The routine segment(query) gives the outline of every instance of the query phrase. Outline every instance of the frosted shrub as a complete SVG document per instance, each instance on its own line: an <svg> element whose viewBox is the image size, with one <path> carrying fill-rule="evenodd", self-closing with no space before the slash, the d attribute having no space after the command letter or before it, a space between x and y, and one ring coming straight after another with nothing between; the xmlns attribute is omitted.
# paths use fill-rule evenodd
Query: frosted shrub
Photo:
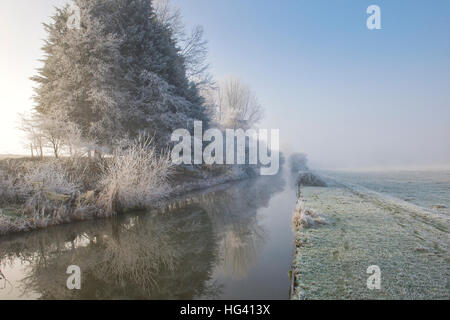
<svg viewBox="0 0 450 320"><path fill-rule="evenodd" d="M313 227L319 225L328 224L324 217L313 210L305 207L305 203L303 201L299 200L296 208L294 212L293 217L292 224L293 222L294 231L298 231L304 228L308 228Z"/></svg>
<svg viewBox="0 0 450 320"><path fill-rule="evenodd" d="M24 196L25 204L21 211L24 215L33 218L29 221L34 228L40 228L45 227L56 221L64 221L69 218L70 208L66 205L66 201L78 192L79 188L78 184L70 178L64 165L60 160L53 160L47 162L33 163L26 169L17 186L18 192ZM22 226L17 229L22 230Z"/></svg>
<svg viewBox="0 0 450 320"><path fill-rule="evenodd" d="M78 185L70 179L64 166L58 161L52 161L48 162L14 162L6 164L7 170L0 170L0 202L5 203L23 203L34 197L41 197L50 193L68 195L73 193L78 189Z"/></svg>
<svg viewBox="0 0 450 320"><path fill-rule="evenodd" d="M28 170L24 177L24 185L22 187L34 193L52 193L69 195L75 193L79 188L78 184L71 179L68 174L62 163L58 161L53 161L36 164Z"/></svg>
<svg viewBox="0 0 450 320"><path fill-rule="evenodd" d="M104 208L107 212L111 213L121 209L118 207L133 208L139 208L148 206L153 202L162 198L168 193L169 189L167 178L171 171L172 164L169 157L169 153L158 154L152 144L152 140L145 135L141 135L140 137L128 145L124 144L117 148L112 157L105 164L101 181L101 186L102 190L99 200L99 205Z"/></svg>
<svg viewBox="0 0 450 320"><path fill-rule="evenodd" d="M15 185L15 181L5 173L0 170L0 204L11 202L14 202L18 197L17 191Z"/></svg>

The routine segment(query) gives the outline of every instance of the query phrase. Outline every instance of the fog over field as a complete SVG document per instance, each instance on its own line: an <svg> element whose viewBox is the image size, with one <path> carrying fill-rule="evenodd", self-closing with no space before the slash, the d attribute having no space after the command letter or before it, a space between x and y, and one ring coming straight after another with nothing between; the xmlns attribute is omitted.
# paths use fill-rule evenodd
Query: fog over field
<svg viewBox="0 0 450 320"><path fill-rule="evenodd" d="M366 8L375 1L284 1L282 5L269 1L218 1L196 0L194 5L189 1L174 1L181 9L186 23L203 25L209 44L209 58L212 74L217 78L238 73L252 87L266 111L266 116L260 127L281 129L281 147L287 153L301 151L309 154L311 166L316 168L419 167L442 167L450 164L450 149L448 145L450 134L450 42L446 41L450 23L448 16L450 5L449 1L434 1L432 7L425 1L399 1L382 3L382 29L370 31L366 28ZM18 127L18 114L32 109L33 82L29 79L40 65L38 61L42 56L41 46L45 37L42 21L48 21L55 7L64 5L66 0L3 0L0 4L0 34L3 40L0 52L0 87L1 105L0 130L1 137L0 154L26 154L25 140Z"/></svg>

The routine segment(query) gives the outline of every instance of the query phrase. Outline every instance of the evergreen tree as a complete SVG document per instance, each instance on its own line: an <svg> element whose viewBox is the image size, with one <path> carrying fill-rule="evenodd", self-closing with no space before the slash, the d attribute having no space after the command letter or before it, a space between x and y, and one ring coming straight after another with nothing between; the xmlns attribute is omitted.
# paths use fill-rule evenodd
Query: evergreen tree
<svg viewBox="0 0 450 320"><path fill-rule="evenodd" d="M49 36L43 49L46 55L43 68L39 70L39 75L33 78L39 85L36 89L36 110L44 116L56 113L64 114L64 118L78 126L84 137L94 141L101 146L112 146L117 139L136 136L140 131L148 131L160 146L164 146L169 140L171 132L178 128L191 127L194 120L208 121L203 102L195 85L187 79L183 56L179 52L170 30L156 19L150 0L76 0L76 5L80 8L81 16L80 28L71 29L67 25L70 12L68 8L58 9L51 24L45 26Z"/></svg>

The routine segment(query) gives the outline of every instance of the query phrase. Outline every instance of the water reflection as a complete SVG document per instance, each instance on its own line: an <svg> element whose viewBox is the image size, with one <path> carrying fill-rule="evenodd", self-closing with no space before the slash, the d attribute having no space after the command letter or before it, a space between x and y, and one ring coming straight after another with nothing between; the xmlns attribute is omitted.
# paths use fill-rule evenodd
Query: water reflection
<svg viewBox="0 0 450 320"><path fill-rule="evenodd" d="M268 206L271 197L286 186L281 175L274 177L261 177L176 199L166 208L145 213L117 217L111 220L93 221L53 228L43 231L0 239L0 269L15 275L13 280L9 279L16 290L26 297L49 299L173 299L220 298L225 283L214 278L216 274L233 279L245 278L257 260L259 253L269 235L259 221L258 209ZM66 268L71 265L78 265L82 271L82 290L70 291L66 288ZM11 298L6 291L0 288L0 298Z"/></svg>

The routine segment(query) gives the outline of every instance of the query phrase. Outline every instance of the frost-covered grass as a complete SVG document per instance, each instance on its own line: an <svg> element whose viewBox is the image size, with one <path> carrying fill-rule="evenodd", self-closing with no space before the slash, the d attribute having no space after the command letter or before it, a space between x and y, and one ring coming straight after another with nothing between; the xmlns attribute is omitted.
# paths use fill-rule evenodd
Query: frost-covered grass
<svg viewBox="0 0 450 320"><path fill-rule="evenodd" d="M450 262L449 219L444 220L441 216L418 214L407 207L356 191L343 186L335 185L328 188L308 187L302 188L302 197L305 206L314 212L325 215L328 223L310 228L298 228L296 235L296 251L294 263L294 269L296 281L294 299L446 299L450 298L449 278ZM367 287L367 280L370 275L365 272L370 265L378 265L381 270L381 290L370 291Z"/></svg>
<svg viewBox="0 0 450 320"><path fill-rule="evenodd" d="M23 183L21 186L23 194L30 193L36 194L45 193L51 193L68 195L76 192L80 187L76 180L71 178L68 173L66 166L64 166L62 162L56 161L50 161L48 162L39 163L29 168L23 177Z"/></svg>
<svg viewBox="0 0 450 320"><path fill-rule="evenodd" d="M88 192L87 188L93 185L98 176L97 163L88 159L47 159L41 160L22 158L24 159L5 160L0 162L0 235L19 232L24 232L64 223L89 219L106 215L98 207L93 199L94 191Z"/></svg>
<svg viewBox="0 0 450 320"><path fill-rule="evenodd" d="M94 217L96 213L94 204L81 195L81 182L69 172L74 168L66 162L53 160L39 161L22 161L7 164L7 168L3 170L0 180L0 190L2 190L0 220L0 235L43 228L53 225Z"/></svg>
<svg viewBox="0 0 450 320"><path fill-rule="evenodd" d="M87 190L94 188L100 173L100 162L86 158L64 158L60 159L48 158L43 159L31 158L14 159L0 160L0 204L11 203L20 203L26 200L30 194L40 192L42 193L49 192L61 194L70 194L77 191Z"/></svg>

